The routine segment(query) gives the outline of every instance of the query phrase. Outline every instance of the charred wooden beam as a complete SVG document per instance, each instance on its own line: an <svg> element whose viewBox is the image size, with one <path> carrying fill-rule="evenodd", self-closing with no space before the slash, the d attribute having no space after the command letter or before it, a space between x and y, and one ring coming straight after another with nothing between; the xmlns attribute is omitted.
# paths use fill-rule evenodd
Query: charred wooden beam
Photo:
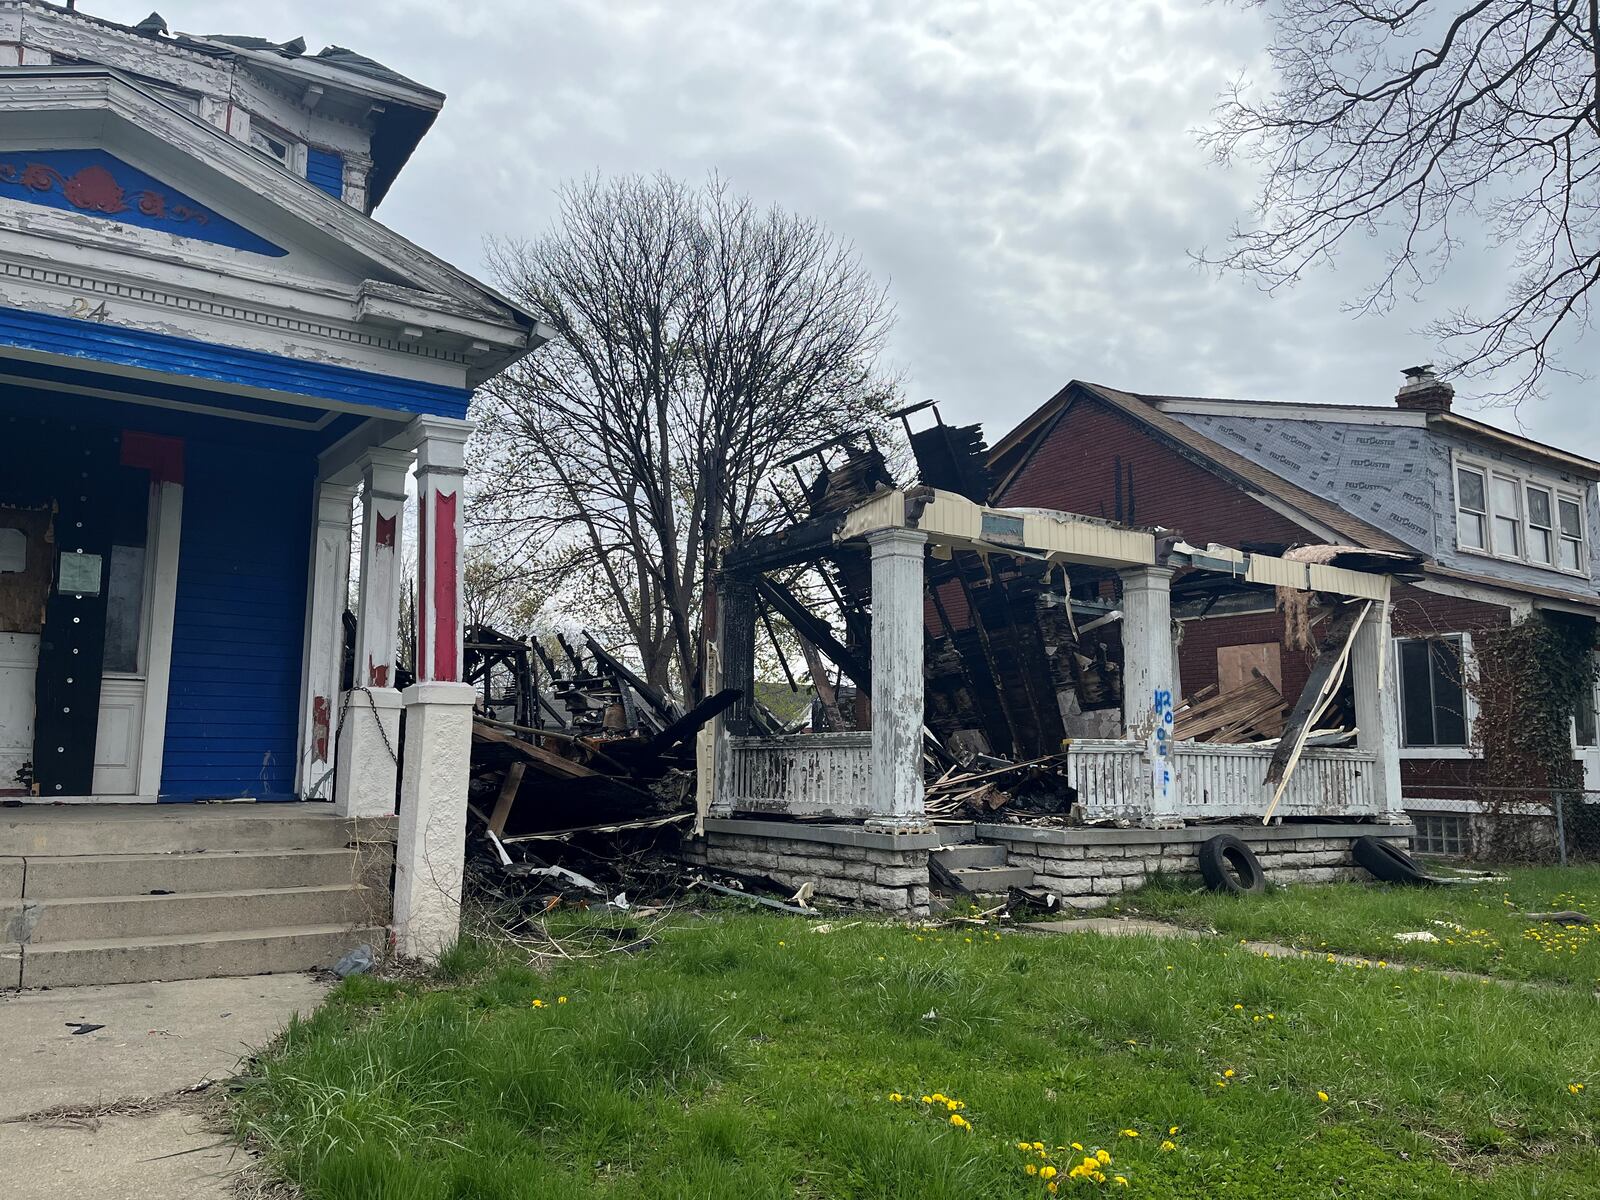
<svg viewBox="0 0 1600 1200"><path fill-rule="evenodd" d="M871 672L868 664L837 640L829 626L807 610L786 586L770 579L761 579L755 584L762 597L789 623L849 676L859 689L870 692Z"/></svg>

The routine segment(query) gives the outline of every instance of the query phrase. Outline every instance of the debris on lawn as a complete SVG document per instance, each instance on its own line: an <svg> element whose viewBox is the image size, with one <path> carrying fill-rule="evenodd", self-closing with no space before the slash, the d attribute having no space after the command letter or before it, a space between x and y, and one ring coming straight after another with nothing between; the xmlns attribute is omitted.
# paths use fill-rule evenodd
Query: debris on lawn
<svg viewBox="0 0 1600 1200"><path fill-rule="evenodd" d="M1394 934L1394 940L1401 942L1407 942L1438 943L1440 940L1438 936L1429 931L1412 931Z"/></svg>

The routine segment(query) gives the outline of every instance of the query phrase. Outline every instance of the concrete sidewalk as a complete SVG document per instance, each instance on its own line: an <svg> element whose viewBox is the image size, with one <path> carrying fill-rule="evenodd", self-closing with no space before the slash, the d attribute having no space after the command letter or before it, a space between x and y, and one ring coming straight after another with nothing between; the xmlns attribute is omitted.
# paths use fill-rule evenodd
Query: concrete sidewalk
<svg viewBox="0 0 1600 1200"><path fill-rule="evenodd" d="M311 1013L329 986L306 975L279 975L49 990L0 995L0 1162L6 1163L4 1194L8 1200L219 1200L232 1194L233 1179L249 1160L210 1119L211 1104L190 1089L235 1074L242 1058L271 1039L295 1012ZM83 1025L103 1026L76 1034Z"/></svg>

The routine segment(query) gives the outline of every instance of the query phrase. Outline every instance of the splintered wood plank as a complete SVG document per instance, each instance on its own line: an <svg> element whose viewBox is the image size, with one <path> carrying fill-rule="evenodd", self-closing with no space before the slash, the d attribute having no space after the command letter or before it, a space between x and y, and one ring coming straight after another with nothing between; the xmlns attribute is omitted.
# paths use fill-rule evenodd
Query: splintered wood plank
<svg viewBox="0 0 1600 1200"><path fill-rule="evenodd" d="M490 830L497 837L501 837L517 795L526 769L526 764L520 760L511 764L502 783L495 807L487 823Z"/></svg>

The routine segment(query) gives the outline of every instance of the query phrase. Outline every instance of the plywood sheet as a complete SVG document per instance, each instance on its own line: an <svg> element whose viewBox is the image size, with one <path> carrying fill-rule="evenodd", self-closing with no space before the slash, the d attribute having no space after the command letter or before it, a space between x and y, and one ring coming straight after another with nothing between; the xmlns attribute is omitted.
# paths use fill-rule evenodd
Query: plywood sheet
<svg viewBox="0 0 1600 1200"><path fill-rule="evenodd" d="M1256 672L1268 679L1281 694L1282 688L1281 650L1277 642L1259 643L1218 647L1217 655L1219 691L1223 693L1235 691L1250 683Z"/></svg>
<svg viewBox="0 0 1600 1200"><path fill-rule="evenodd" d="M0 569L0 631L33 634L41 633L46 602L51 587L54 550L52 515L48 509L0 506L0 529L22 534L22 570ZM11 568L16 565L14 556L8 553L4 567ZM15 543L14 533L7 537L8 543Z"/></svg>

